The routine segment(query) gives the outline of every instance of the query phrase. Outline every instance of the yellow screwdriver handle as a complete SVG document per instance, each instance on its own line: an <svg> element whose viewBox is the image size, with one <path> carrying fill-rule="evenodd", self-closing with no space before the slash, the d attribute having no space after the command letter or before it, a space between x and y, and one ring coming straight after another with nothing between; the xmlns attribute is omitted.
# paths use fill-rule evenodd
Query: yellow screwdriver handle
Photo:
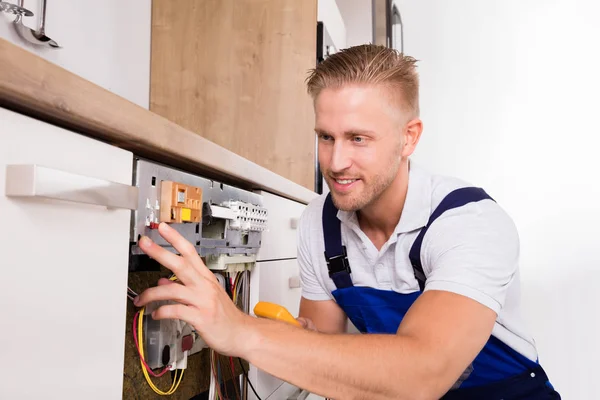
<svg viewBox="0 0 600 400"><path fill-rule="evenodd" d="M292 315L286 308L280 305L268 302L258 302L254 308L254 314L259 317L267 318L281 321L289 323L296 326L301 327L301 325Z"/></svg>

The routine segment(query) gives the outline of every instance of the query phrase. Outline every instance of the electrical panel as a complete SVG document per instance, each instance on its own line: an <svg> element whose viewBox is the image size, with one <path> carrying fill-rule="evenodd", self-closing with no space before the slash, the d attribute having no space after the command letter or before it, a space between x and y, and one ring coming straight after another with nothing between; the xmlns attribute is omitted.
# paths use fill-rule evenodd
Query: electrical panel
<svg viewBox="0 0 600 400"><path fill-rule="evenodd" d="M130 236L130 271L149 270L143 263L153 263L138 246L138 241L143 234L168 250L177 253L175 249L159 235L157 228L161 222L166 222L196 247L197 252L204 260L207 267L213 271L221 283L225 286L224 272L233 274L253 269L262 241L262 233L267 229L268 211L263 205L263 199L261 195L152 162L137 158L134 167L134 183L139 189L138 209L133 212ZM146 307L143 329L144 335L145 361L152 369L170 365L179 366L187 361L187 356L202 350L206 345L190 324L177 320L152 320L150 313L166 302L155 302Z"/></svg>
<svg viewBox="0 0 600 400"><path fill-rule="evenodd" d="M142 235L146 235L158 244L171 251L176 252L159 234L157 230L158 224L163 221L167 222L197 248L198 253L203 257L209 256L218 258L222 255L228 257L236 255L256 256L261 244L262 233L267 227L268 211L263 205L262 197L258 194L137 158L135 165L135 176L134 183L139 189L140 196L138 209L134 211L131 235L131 256L144 255L136 243Z"/></svg>

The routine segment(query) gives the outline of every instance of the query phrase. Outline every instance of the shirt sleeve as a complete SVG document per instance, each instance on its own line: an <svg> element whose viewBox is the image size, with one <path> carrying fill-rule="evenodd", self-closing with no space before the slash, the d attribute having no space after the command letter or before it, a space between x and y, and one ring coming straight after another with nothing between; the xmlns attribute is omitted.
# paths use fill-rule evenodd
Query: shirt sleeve
<svg viewBox="0 0 600 400"><path fill-rule="evenodd" d="M308 300L318 301L331 299L331 297L319 281L311 255L310 245L311 247L310 239L311 235L317 235L312 231L310 214L313 210L307 208L300 218L298 223L297 244L297 260L299 265L301 285L302 287L301 295Z"/></svg>
<svg viewBox="0 0 600 400"><path fill-rule="evenodd" d="M519 239L517 230L511 218L492 200L484 200L479 202L467 204L461 208L447 211L432 224L424 237L421 255L427 278L425 290L439 290L452 292L466 296L488 307L498 313L504 306L507 291L517 272L519 253Z"/></svg>

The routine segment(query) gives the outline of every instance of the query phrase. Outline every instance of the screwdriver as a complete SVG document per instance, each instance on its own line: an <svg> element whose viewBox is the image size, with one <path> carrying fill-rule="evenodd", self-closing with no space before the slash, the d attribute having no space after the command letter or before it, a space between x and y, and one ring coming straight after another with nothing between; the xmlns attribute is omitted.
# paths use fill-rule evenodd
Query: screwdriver
<svg viewBox="0 0 600 400"><path fill-rule="evenodd" d="M258 302L254 308L254 313L256 316L280 321L286 322L296 326L301 327L301 325L292 315L286 308L280 305L274 303L266 302L260 301L262 302Z"/></svg>

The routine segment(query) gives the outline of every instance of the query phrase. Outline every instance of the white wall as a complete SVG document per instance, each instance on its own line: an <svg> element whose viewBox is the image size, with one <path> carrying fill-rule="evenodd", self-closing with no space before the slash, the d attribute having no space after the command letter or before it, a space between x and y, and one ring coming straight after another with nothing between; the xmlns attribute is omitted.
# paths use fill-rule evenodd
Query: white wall
<svg viewBox="0 0 600 400"><path fill-rule="evenodd" d="M150 52L151 28L151 1L143 0L124 1L120 0L54 0L48 1L46 23L46 34L64 48L58 49L38 47L22 40L17 34L12 24L14 16L0 12L0 36L27 49L56 64L145 108L149 108ZM25 17L25 24L30 27L38 28L42 0L25 0L25 7L34 12L34 17ZM18 0L7 0L16 4Z"/></svg>
<svg viewBox="0 0 600 400"><path fill-rule="evenodd" d="M372 4L372 0L336 0L339 9L346 27L346 46L348 47L373 42Z"/></svg>
<svg viewBox="0 0 600 400"><path fill-rule="evenodd" d="M337 4L335 0L318 0L318 9L317 20L323 22L323 23L330 35L333 42L338 50L345 48L346 46L347 33L344 21Z"/></svg>
<svg viewBox="0 0 600 400"><path fill-rule="evenodd" d="M422 83L422 114L425 130L414 160L439 173L457 175L485 188L513 217L520 231L522 247L521 267L524 309L527 321L537 340L541 360L564 399L596 399L600 328L598 283L600 279L600 159L598 152L600 125L598 114L600 87L600 57L597 50L600 27L597 21L600 10L599 2L579 0L509 0L501 2L486 2L479 0L422 0L418 1L400 0L398 4L403 17L405 51L419 60Z"/></svg>

